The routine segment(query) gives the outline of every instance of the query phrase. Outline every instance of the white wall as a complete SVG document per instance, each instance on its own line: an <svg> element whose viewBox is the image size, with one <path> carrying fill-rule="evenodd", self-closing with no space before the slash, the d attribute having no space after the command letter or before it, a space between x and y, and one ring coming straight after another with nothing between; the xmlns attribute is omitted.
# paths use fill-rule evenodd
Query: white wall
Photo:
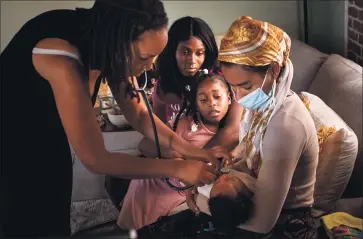
<svg viewBox="0 0 363 239"><path fill-rule="evenodd" d="M300 19L300 4L298 0L292 1L269 1L163 1L171 23L178 18L188 15L192 16L199 17L208 22L216 34L225 32L233 21L239 16L244 15L248 15L252 17L270 22L284 29L292 37L302 39ZM60 1L1 1L1 50L3 50L14 35L26 21L42 12L53 9L71 9L77 7L91 7L94 1L70 1L66 0Z"/></svg>

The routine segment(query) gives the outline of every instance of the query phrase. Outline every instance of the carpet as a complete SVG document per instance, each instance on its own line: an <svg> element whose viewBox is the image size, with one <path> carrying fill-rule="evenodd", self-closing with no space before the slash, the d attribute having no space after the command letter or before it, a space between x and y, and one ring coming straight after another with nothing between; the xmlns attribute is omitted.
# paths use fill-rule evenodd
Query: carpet
<svg viewBox="0 0 363 239"><path fill-rule="evenodd" d="M80 201L72 202L71 209L71 229L72 235L78 234L82 232L85 233L97 234L101 233L118 231L120 230L116 224L116 221L119 213L112 203L110 199L100 199L98 200L92 200Z"/></svg>

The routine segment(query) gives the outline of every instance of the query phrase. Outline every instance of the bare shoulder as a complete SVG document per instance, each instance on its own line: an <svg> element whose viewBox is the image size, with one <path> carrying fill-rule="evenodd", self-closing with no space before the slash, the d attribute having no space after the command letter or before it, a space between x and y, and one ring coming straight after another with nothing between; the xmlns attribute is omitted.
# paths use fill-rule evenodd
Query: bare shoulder
<svg viewBox="0 0 363 239"><path fill-rule="evenodd" d="M77 48L69 43L69 42L62 39L56 38L45 38L38 42L35 47L38 48L47 49L62 50L67 52L72 53L76 55L79 55L79 52Z"/></svg>
<svg viewBox="0 0 363 239"><path fill-rule="evenodd" d="M37 54L33 54L32 57L33 64L38 73L46 80L51 81L56 78L56 76L67 74L71 71L77 71L80 67L78 61L67 56L57 55ZM70 43L64 40L55 38L48 38L40 41L36 44L35 48L47 49L60 50L68 52L78 56L79 54L78 49L70 44Z"/></svg>

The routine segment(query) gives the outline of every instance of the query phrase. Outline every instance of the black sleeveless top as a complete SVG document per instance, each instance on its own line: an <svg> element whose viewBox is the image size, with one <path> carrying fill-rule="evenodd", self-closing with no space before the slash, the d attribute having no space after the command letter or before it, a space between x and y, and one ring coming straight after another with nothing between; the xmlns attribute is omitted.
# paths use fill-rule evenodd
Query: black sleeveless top
<svg viewBox="0 0 363 239"><path fill-rule="evenodd" d="M87 39L82 32L87 21L86 15L86 11L74 10L53 10L42 14L28 21L16 34L4 50L0 56L1 68L2 99L3 129L4 145L6 149L3 156L7 157L14 156L14 152L20 145L28 151L26 155L31 155L39 157L41 152L67 157L70 153L67 138L59 116L51 87L49 83L38 74L33 65L32 60L32 50L39 41L46 38L59 38L67 41L79 50L82 62L85 67L84 72L88 77L88 71L89 59ZM100 82L96 85L92 100L94 105ZM15 154L19 157L23 156L20 151Z"/></svg>

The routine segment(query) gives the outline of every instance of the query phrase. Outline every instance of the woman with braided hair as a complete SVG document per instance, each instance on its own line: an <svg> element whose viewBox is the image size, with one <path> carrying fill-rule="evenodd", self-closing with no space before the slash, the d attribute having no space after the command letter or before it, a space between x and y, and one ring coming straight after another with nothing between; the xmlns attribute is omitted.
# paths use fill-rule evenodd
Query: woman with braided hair
<svg viewBox="0 0 363 239"><path fill-rule="evenodd" d="M133 127L150 139L154 138L152 127L145 103L136 91L138 85L135 78L140 76L143 71L150 69L154 58L162 51L168 41L167 28L168 19L161 0L96 0L91 9L57 10L46 12L28 21L16 34L1 54L1 78L4 90L3 99L13 99L3 101L4 129L2 127L4 152L1 159L2 173L1 233L6 237L31 237L68 236L70 232L70 209L72 186L72 160L68 141L72 145L79 159L93 173L110 175L123 178L151 178L174 177L188 184L209 184L218 174L214 168L201 161L207 161L217 165L216 157L220 157L222 153L214 153L192 146L182 139L155 117L161 145L169 147L191 160L167 160L138 158L125 154L108 152L105 147L101 131L98 126L93 107L101 80L106 80L118 104ZM11 93L16 89L16 97ZM24 105L30 102L35 106ZM24 222L23 214L28 218Z"/></svg>

